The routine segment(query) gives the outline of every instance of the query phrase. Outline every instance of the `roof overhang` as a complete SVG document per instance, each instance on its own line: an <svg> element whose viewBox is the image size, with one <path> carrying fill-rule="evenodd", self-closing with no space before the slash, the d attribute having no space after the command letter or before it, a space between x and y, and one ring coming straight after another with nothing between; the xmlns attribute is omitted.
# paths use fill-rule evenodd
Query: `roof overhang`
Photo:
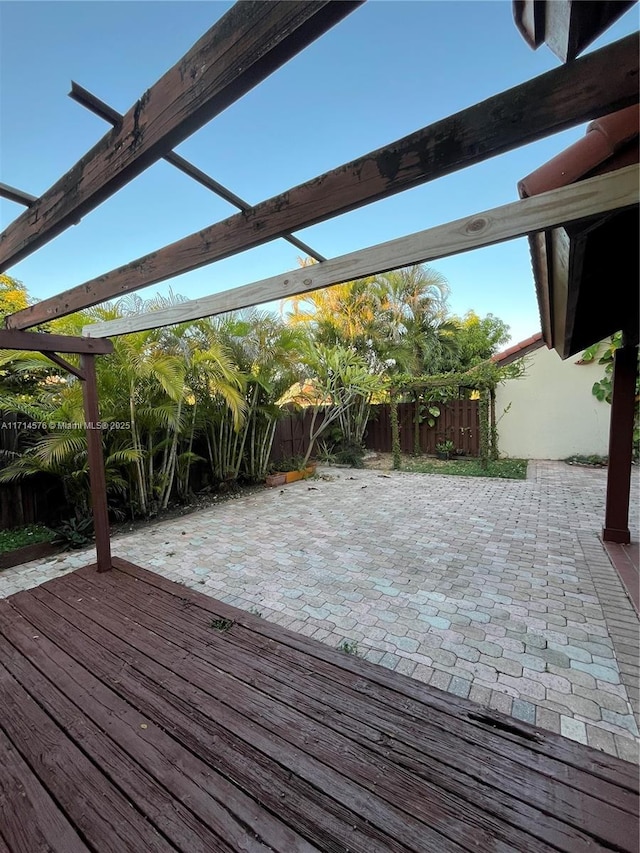
<svg viewBox="0 0 640 853"><path fill-rule="evenodd" d="M639 305L638 294L639 267L638 260L638 204L531 235L529 240L543 335L546 345L557 350L561 358L567 358L618 331L625 330L633 338L637 337ZM590 124L585 137L519 183L520 196L526 197L600 174L615 171L638 161L638 107L631 107L606 119Z"/></svg>
<svg viewBox="0 0 640 853"><path fill-rule="evenodd" d="M527 43L535 50L544 42L563 63L575 58L616 20L634 4L636 0L601 0L601 2L590 2L582 0L513 0L513 15L516 26Z"/></svg>

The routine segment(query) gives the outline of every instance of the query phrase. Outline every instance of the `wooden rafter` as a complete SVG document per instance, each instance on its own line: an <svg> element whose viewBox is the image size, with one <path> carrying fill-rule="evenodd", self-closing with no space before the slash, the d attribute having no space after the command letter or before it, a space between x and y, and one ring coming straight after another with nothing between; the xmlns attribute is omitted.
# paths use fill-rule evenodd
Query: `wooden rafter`
<svg viewBox="0 0 640 853"><path fill-rule="evenodd" d="M534 49L545 41L550 49L564 62L573 60L591 43L604 32L623 14L635 4L636 0L602 0L587 2L581 0L514 0L513 5L514 17L516 25L527 42Z"/></svg>
<svg viewBox="0 0 640 853"><path fill-rule="evenodd" d="M434 179L580 123L638 102L638 35L633 35L520 85L292 189L247 211L233 216L133 262L6 318L9 328L27 328L193 270L290 232L319 222Z"/></svg>
<svg viewBox="0 0 640 853"><path fill-rule="evenodd" d="M73 365L55 353L50 351L42 350L42 354L59 367L75 376L81 380L85 380L85 374L81 369Z"/></svg>
<svg viewBox="0 0 640 853"><path fill-rule="evenodd" d="M429 261L533 233L605 212L637 205L639 200L639 170L636 165L515 202L366 249L217 294L145 314L84 326L83 334L97 337L112 336L189 321L280 299L419 262Z"/></svg>
<svg viewBox="0 0 640 853"><path fill-rule="evenodd" d="M57 352L83 354L108 354L113 352L113 345L110 341L71 336L43 333L8 330L0 330L0 349L9 349L39 352Z"/></svg>
<svg viewBox="0 0 640 853"><path fill-rule="evenodd" d="M297 0L293 2L246 1L237 3L190 49L188 53L132 106L119 125L109 132L62 178L0 234L0 273L50 240L106 199L265 78L358 6L363 0Z"/></svg>
<svg viewBox="0 0 640 853"><path fill-rule="evenodd" d="M0 183L0 197L25 206L30 208L37 201L37 197L3 183Z"/></svg>
<svg viewBox="0 0 640 853"><path fill-rule="evenodd" d="M249 211L251 205L180 155L172 151L164 155L163 159L197 182L242 211ZM123 120L123 116L86 89L73 82L70 97L114 126L120 125ZM282 237L308 256L322 262L327 259L296 237L287 233ZM0 183L0 195L3 189Z"/></svg>

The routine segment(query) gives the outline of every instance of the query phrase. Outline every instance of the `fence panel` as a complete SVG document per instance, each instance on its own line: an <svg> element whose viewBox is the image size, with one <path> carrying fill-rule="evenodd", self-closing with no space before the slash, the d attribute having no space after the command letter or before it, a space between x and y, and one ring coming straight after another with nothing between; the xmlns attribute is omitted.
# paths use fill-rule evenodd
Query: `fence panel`
<svg viewBox="0 0 640 853"><path fill-rule="evenodd" d="M51 478L37 476L18 484L0 484L0 529L9 529L27 524L40 523L57 523L64 513L65 503L61 487Z"/></svg>
<svg viewBox="0 0 640 853"><path fill-rule="evenodd" d="M478 400L459 399L437 404L441 412L432 428L425 419L419 426L420 448L423 453L432 454L436 453L436 444L445 440L451 440L456 448L471 456L479 456L479 411ZM390 408L388 404L373 406L365 438L365 447L380 452L392 452ZM400 431L400 443L402 452L412 453L414 448L414 403L407 402L398 404L398 416Z"/></svg>
<svg viewBox="0 0 640 853"><path fill-rule="evenodd" d="M296 456L304 456L309 446L309 435L313 411L308 408L303 410L292 410L278 421L275 432L270 461L276 462ZM316 427L322 422L323 415L319 412Z"/></svg>
<svg viewBox="0 0 640 853"><path fill-rule="evenodd" d="M479 456L479 411L478 400L459 399L437 404L441 412L432 428L424 420L420 425L420 448L423 453L432 454L436 453L436 444L445 440L451 440L457 449L471 456ZM309 432L312 414L310 409L299 411L292 410L277 423L271 458L272 463L292 457L306 454L309 442ZM386 403L372 408L365 438L365 447L380 452L392 452L390 406ZM414 447L414 403L408 402L398 404L401 451L412 454Z"/></svg>

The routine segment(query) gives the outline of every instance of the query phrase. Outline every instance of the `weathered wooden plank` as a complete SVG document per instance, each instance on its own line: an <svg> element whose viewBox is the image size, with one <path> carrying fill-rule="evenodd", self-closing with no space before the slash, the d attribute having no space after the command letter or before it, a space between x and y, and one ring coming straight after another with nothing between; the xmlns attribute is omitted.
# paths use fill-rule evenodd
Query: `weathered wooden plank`
<svg viewBox="0 0 640 853"><path fill-rule="evenodd" d="M81 337L42 333L0 329L0 349L11 349L24 351L87 354L109 354L113 352L113 343L107 340L99 340Z"/></svg>
<svg viewBox="0 0 640 853"><path fill-rule="evenodd" d="M614 805L614 819L618 820L620 808L637 820L638 797L618 787L574 770L573 776L585 776L583 783L584 793L570 792L563 806L564 786L569 783L566 767L544 759L533 768L518 763L518 748L507 758L462 736L461 721L429 711L430 726L411 726L398 708L381 705L356 693L348 682L341 685L332 680L331 691L326 691L328 667L310 670L308 661L292 659L280 645L273 655L268 650L250 643L250 632L238 626L223 634L211 630L209 615L195 607L176 610L174 599L160 594L142 595L119 577L109 579L109 593L105 596L102 583L93 584L85 575L81 582L77 574L70 578L84 596L93 588L95 600L107 599L112 607L177 645L206 660L211 660L212 649L217 649L216 666L228 672L236 679L255 686L268 672L274 680L262 691L300 711L305 704L303 697L321 700L320 710L330 704L337 712L335 719L342 721L347 714L369 725L379 716L379 733L383 732L421 750L428 765L433 760L454 764L477 779L476 786L469 778L457 791L458 795L473 789L473 801L478 802L479 788L487 781L498 789L499 796L508 799L521 797L526 803L543 808L553 797L565 819L570 819L576 804L588 811L603 808L594 797ZM574 819L578 827L588 829L591 819L578 810ZM332 719L320 711L320 719L326 718L326 724L341 731L342 725L332 726ZM432 778L443 780L448 770L445 766ZM460 743L464 743L464 761L460 762ZM280 683L296 685L290 693ZM551 772L544 774L545 764ZM344 702L336 702L340 695Z"/></svg>
<svg viewBox="0 0 640 853"><path fill-rule="evenodd" d="M247 210L252 206L181 156L172 151L165 155L163 159L240 210ZM119 125L124 117L87 90L72 81L71 97L113 125ZM302 251L305 256L311 256L320 262L326 259L293 235L283 235L283 238ZM0 183L0 194L3 188Z"/></svg>
<svg viewBox="0 0 640 853"><path fill-rule="evenodd" d="M178 656L180 675L228 706L242 708L244 715L268 731L334 767L391 804L395 803L428 826L432 826L432 815L439 812L445 819L445 824L438 829L451 840L465 846L472 825L477 843L495 850L511 851L524 841L523 832L499 820L489 811L449 791L444 792L439 784L417 777L391 760L386 749L376 756L349 738L304 716L297 706L292 707L279 703L275 706L274 698L256 690L252 678L250 685L226 673L218 660L212 665L211 654L199 657L192 641L183 645L180 633L166 627L162 620L131 608L130 613L137 624L131 631L125 623L120 626L120 635L141 652L175 670L173 663ZM518 776L510 773L508 764L504 764L507 774L504 790L507 795L521 784L532 804L545 809L552 801L567 823L586 832L604 844L618 844L637 818L610 803L606 806L589 795L561 785L534 773L526 773L522 767ZM100 618L120 620L123 603L99 593L93 596L94 607L101 603ZM86 600L91 584L67 575L65 583L73 592L69 600ZM191 654L186 659L175 649L185 647ZM527 839L532 851L536 849L535 839ZM150 629L142 637L138 625ZM483 759L492 760L489 752Z"/></svg>
<svg viewBox="0 0 640 853"><path fill-rule="evenodd" d="M189 688L201 691L198 708L208 715L210 719L238 735L310 782L331 791L333 796L348 804L377 827L400 839L410 850L421 851L434 847L443 851L467 851L468 829L450 803L450 799L437 789L430 790L412 775L393 766L389 761L371 756L351 742L315 725L296 712L271 702L254 689L248 689L222 673L216 665L177 652L174 645L160 637L123 621L108 607L98 614L94 603L92 615L95 622L115 632L129 644L128 663L142 674L147 671L149 661L158 661L178 678L163 678L163 687L177 698L182 698ZM513 847L499 838L499 825L481 818L475 832L498 853L511 853ZM68 602L76 607L78 592L73 589ZM445 821L432 821L433 812L444 815Z"/></svg>
<svg viewBox="0 0 640 853"><path fill-rule="evenodd" d="M7 321L9 328L26 328L197 268L278 237L479 162L583 122L638 102L638 39L633 35L495 96L292 189L247 211L233 216L122 267L12 315Z"/></svg>
<svg viewBox="0 0 640 853"><path fill-rule="evenodd" d="M259 0L237 3L168 71L128 110L121 123L103 137L78 163L0 234L0 273L16 263L66 229L256 85L357 7L363 0L303 0L264 3Z"/></svg>
<svg viewBox="0 0 640 853"><path fill-rule="evenodd" d="M601 0L597 3L590 2L586 3L581 0L555 0L544 4L545 29L544 38L550 49L564 62L572 61L634 4L635 0Z"/></svg>
<svg viewBox="0 0 640 853"><path fill-rule="evenodd" d="M67 590L71 604L58 595L60 584L49 584L12 598L12 603L39 629L76 659L90 666L93 672L128 701L218 771L249 792L261 803L314 843L325 853L344 853L344 839L348 837L350 849L356 853L403 853L412 848L407 839L416 836L386 811L381 801L352 784L345 793L339 773L310 760L280 739L267 736L240 714L220 706L207 694L161 664L139 652L93 619L95 607L91 602L78 601L78 593ZM391 817L390 832L397 831L395 836L377 828L375 816L380 807L383 819Z"/></svg>
<svg viewBox="0 0 640 853"><path fill-rule="evenodd" d="M0 853L4 850L14 853L88 853L89 849L83 842L51 797L35 776L18 751L0 729L0 833ZM7 846L3 846L3 835Z"/></svg>
<svg viewBox="0 0 640 853"><path fill-rule="evenodd" d="M428 688L414 680L403 678L395 673L356 657L348 655L219 601L183 587L180 592L181 598L211 613L213 617L230 619L263 637L272 649L279 644L300 651L314 659L334 666L352 676L351 682L354 687L367 695L374 692L384 695L389 690L402 696L408 713L430 713L432 709L439 709L455 718L462 712L468 717L470 726L479 728L483 733L496 735L494 748L499 749L501 740L508 750L516 744L523 745L537 755L544 755L628 789L637 794L640 789L637 768L605 753L579 746L564 738L517 721L517 725L524 733L534 737L522 738L506 729L493 729L468 716L478 712L477 706L468 700ZM120 558L113 557L114 567L146 584L174 593L174 582ZM491 710L486 716L495 720L496 725L514 723L514 719Z"/></svg>
<svg viewBox="0 0 640 853"><path fill-rule="evenodd" d="M343 734L380 756L393 757L394 762L459 797L466 799L515 828L512 841L515 847L526 842L528 851L547 850L547 843L566 851L582 851L592 843L592 837L565 822L565 808L561 791L566 781L560 776L553 780L539 775L539 767L532 770L462 739L446 722L440 727L436 718L430 726L406 717L399 704L391 708L354 692L348 684L329 683L325 674L282 658L280 649L271 657L261 648L248 644L247 631L216 632L200 618L196 607L176 609L175 601L161 595L128 595L121 578L114 578L108 595L95 595L102 585L96 583L94 597L112 602L117 589L117 611L206 660L214 659L217 666L239 681L257 688L270 697ZM630 827L638 818L638 799L628 792L591 777L591 792L578 799L584 809L600 811L607 807L592 798L600 795L614 805L614 821L619 819L618 807L628 812L627 822ZM544 812L550 800L556 804L560 818ZM85 584L78 584L79 594L86 596ZM587 831L590 823L588 818L584 822ZM327 713L328 705L335 713Z"/></svg>
<svg viewBox="0 0 640 853"><path fill-rule="evenodd" d="M235 653L244 652L260 661L259 668L263 673L270 664L284 666L285 680L290 675L304 679L311 674L321 687L331 682L333 690L348 689L353 701L366 712L362 719L366 721L372 708L378 707L381 714L396 710L399 700L398 694L388 693L389 704L383 705L377 696L367 695L366 699L354 689L353 679L334 666L309 657L280 642L277 646L238 623L232 632L224 635L225 644L236 646ZM219 636L206 629L212 616L209 612L195 607L189 608L187 617L176 616L172 598L168 594L142 592L138 585L132 587L117 575L110 583L109 599L116 598L126 609L122 612L146 612L152 617L166 621L166 626L175 628L174 643L190 643L193 649L193 639L201 640L205 644L199 648L205 651ZM567 784L618 806L632 813L637 811L637 797L630 791L621 791L620 786L594 777L576 769L568 775L566 765L553 759L543 756L535 762L535 772L543 774L563 785ZM429 719L433 726L442 730L438 737L448 734L465 741L465 751L471 749L476 758L479 771L483 772L485 763L489 761L489 754L479 754L472 738L464 735L459 715L446 714L438 708L428 708ZM523 764L517 772L525 775L532 770L530 752L520 745L508 744L508 761ZM495 752L491 743L494 765L508 773L500 752ZM326 699L331 705L332 693ZM77 581L80 577L77 573L72 580ZM96 595L102 588L96 585ZM160 627L161 622L156 624L154 630ZM91 581L90 576L82 578ZM402 725L407 721L403 716ZM251 668L248 660L246 666Z"/></svg>
<svg viewBox="0 0 640 853"><path fill-rule="evenodd" d="M181 748L150 719L117 697L112 690L46 637L37 636L37 630L24 618L16 620L15 613L0 612L0 630L15 648L0 636L0 647L4 665L66 732L70 734L101 769L108 771L139 810L141 821L151 820L178 848L200 853L249 851L266 853L273 847L298 853L310 853L314 850L289 829L259 807L201 761ZM264 835L267 846L247 832L247 824ZM242 820L234 818L227 807L244 803L239 810ZM167 791L173 798L172 808L167 809ZM112 739L107 743L104 732Z"/></svg>
<svg viewBox="0 0 640 853"><path fill-rule="evenodd" d="M537 195L339 257L319 264L294 270L218 294L184 302L159 311L85 326L82 334L94 337L112 336L189 321L281 299L348 281L502 242L604 212L637 204L640 197L638 166L631 166L620 170Z"/></svg>
<svg viewBox="0 0 640 853"><path fill-rule="evenodd" d="M82 835L101 839L101 849L107 853L136 853L141 850L167 853L175 849L149 824L140 820L124 796L114 788L77 747L52 721L5 668L0 663L0 726L13 743L19 743L22 756L31 767L43 785L61 806L70 820Z"/></svg>

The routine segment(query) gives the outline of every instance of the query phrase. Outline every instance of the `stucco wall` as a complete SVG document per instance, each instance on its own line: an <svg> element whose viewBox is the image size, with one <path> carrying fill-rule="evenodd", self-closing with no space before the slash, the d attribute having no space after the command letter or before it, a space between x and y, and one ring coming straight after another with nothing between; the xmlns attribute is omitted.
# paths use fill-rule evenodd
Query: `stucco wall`
<svg viewBox="0 0 640 853"><path fill-rule="evenodd" d="M496 389L496 418L500 417L510 402L511 408L498 423L499 451L502 456L536 459L563 459L575 454L591 454L606 455L608 451L610 405L598 401L591 393L592 386L603 374L603 366L596 363L578 364L579 354L564 361L553 351L543 346L526 357L526 375L519 380L507 380Z"/></svg>

